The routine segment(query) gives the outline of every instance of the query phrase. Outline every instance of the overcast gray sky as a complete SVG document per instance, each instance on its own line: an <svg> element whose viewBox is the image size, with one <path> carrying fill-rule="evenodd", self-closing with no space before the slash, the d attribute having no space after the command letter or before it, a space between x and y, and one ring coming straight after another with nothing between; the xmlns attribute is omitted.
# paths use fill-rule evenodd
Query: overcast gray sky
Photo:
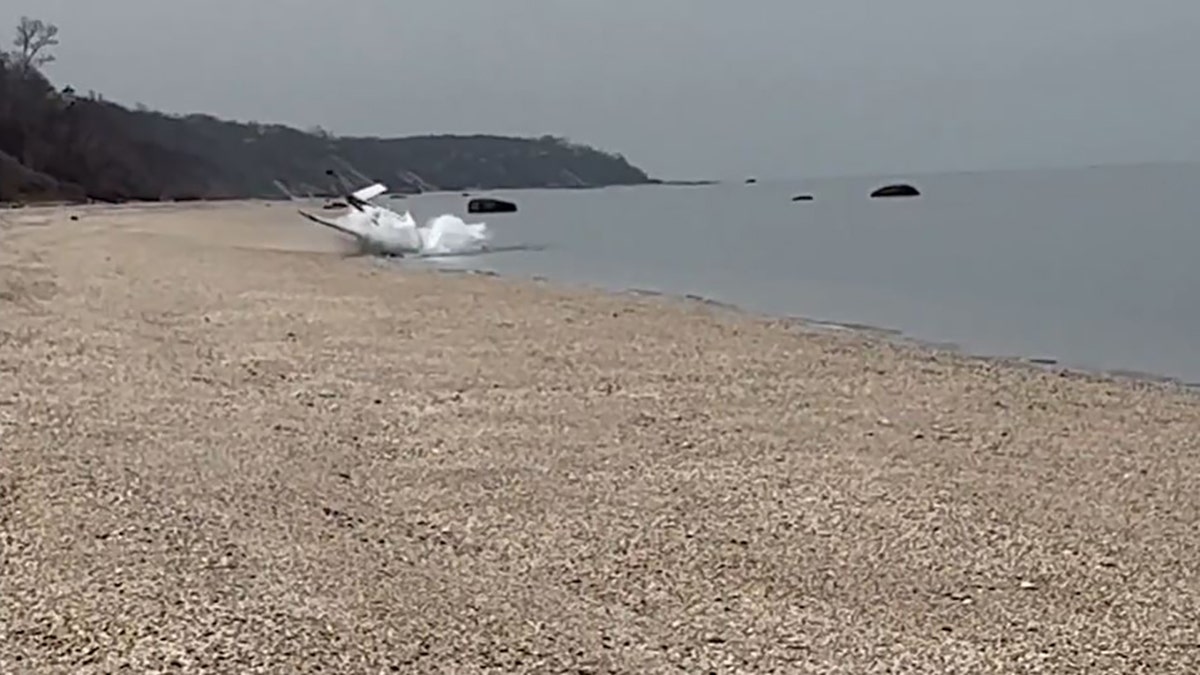
<svg viewBox="0 0 1200 675"><path fill-rule="evenodd" d="M59 61L48 70L56 82L173 112L200 111L241 119L323 126L339 134L393 135L446 132L555 133L622 153L653 174L665 177L792 177L1200 159L1200 0L629 0L3 0L0 21L13 26L23 13L60 25Z"/></svg>

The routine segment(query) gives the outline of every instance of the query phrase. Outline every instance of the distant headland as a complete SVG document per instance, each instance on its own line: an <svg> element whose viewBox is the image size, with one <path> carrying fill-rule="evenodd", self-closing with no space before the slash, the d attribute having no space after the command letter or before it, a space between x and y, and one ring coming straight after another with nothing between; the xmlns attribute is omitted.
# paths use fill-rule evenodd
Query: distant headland
<svg viewBox="0 0 1200 675"><path fill-rule="evenodd" d="M203 114L175 115L110 102L95 92L79 93L69 87L58 89L42 74L42 67L54 60L50 51L57 43L58 27L25 17L18 28L15 51L0 53L0 201L79 200L126 201L280 197L280 182L297 194L327 195L331 189L328 170L351 170L402 191L540 188L579 188L656 183L646 173L621 156L550 135L528 138L487 135L435 135L389 138L335 136L319 128L301 130L278 124L230 121Z"/></svg>

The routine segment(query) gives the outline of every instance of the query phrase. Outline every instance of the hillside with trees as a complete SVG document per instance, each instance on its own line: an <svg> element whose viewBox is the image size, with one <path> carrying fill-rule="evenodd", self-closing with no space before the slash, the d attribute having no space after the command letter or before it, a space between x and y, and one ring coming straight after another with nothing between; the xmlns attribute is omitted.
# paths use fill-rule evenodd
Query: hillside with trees
<svg viewBox="0 0 1200 675"><path fill-rule="evenodd" d="M448 135L393 138L339 137L318 129L305 131L281 125L226 121L204 114L174 115L116 104L95 93L81 95L69 87L58 90L42 72L54 59L52 48L59 43L56 26L25 17L18 27L13 50L0 53L0 201L58 199L104 201L281 197L280 182L296 194L328 194L331 188L330 169L379 181L398 191L547 187L587 187L655 182L619 154L605 152L557 137L523 138L484 135L462 136Z"/></svg>

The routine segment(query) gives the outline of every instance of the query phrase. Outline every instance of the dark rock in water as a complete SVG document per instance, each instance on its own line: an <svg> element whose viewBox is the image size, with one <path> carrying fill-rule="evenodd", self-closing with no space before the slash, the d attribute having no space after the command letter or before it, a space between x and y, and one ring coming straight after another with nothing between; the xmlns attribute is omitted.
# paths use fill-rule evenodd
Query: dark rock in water
<svg viewBox="0 0 1200 675"><path fill-rule="evenodd" d="M748 184L753 184L757 183L757 179L752 177L750 178L745 179L745 183Z"/></svg>
<svg viewBox="0 0 1200 675"><path fill-rule="evenodd" d="M517 211L517 207L514 203L503 200L492 198L476 198L468 201L468 213L511 213Z"/></svg>
<svg viewBox="0 0 1200 675"><path fill-rule="evenodd" d="M894 197L907 197L918 196L921 194L918 189L911 185L905 184L894 184L881 187L872 192L870 196L873 198Z"/></svg>
<svg viewBox="0 0 1200 675"><path fill-rule="evenodd" d="M814 199L813 195L805 194L801 194L793 197L792 200L793 202L802 201L813 201Z"/></svg>

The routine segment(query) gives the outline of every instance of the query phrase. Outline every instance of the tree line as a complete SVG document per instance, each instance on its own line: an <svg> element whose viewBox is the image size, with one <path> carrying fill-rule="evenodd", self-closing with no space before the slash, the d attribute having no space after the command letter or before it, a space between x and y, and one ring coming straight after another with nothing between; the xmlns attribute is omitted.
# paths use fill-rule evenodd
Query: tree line
<svg viewBox="0 0 1200 675"><path fill-rule="evenodd" d="M304 131L283 125L230 121L203 114L170 115L138 106L132 109L107 100L93 91L82 95L70 87L58 89L42 71L56 59L53 50L59 43L59 27L37 19L21 18L11 50L0 53L0 201L55 199L106 201L281 197L280 184L297 194L330 194L330 171L347 172L384 183L400 191L544 187L585 187L650 183L648 175L621 156L552 136L521 138L487 135L447 135L394 138L340 137L320 129Z"/></svg>

